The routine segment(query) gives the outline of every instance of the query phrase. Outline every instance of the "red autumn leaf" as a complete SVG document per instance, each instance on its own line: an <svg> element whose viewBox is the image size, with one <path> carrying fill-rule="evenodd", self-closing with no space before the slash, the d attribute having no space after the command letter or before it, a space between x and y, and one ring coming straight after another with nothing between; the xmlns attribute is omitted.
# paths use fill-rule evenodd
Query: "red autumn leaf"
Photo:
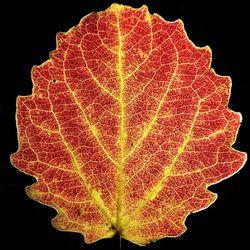
<svg viewBox="0 0 250 250"><path fill-rule="evenodd" d="M19 149L11 158L12 163L20 170L35 177L37 182L27 188L27 193L31 198L56 209L58 214L51 223L60 230L79 232L85 235L85 242L93 242L102 238L112 237L116 232L129 241L142 245L160 238L178 236L186 230L184 223L189 214L206 208L215 201L217 195L206 189L211 185L231 176L242 167L246 159L246 154L235 150L231 146L235 141L241 118L240 114L227 108L231 84L230 77L218 76L211 68L211 50L207 47L201 48L195 47L187 37L181 21L167 22L157 15L150 15L145 5L138 9L114 4L104 12L92 13L81 20L80 24L68 31L57 35L57 49L51 53L50 59L40 66L33 67L32 74L34 87L32 96L19 97L17 101L17 118Z"/></svg>

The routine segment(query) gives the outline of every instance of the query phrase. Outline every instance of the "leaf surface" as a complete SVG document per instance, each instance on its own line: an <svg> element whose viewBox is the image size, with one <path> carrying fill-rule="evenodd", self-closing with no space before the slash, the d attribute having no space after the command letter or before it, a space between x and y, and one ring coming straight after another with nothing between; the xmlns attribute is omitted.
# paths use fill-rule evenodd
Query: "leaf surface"
<svg viewBox="0 0 250 250"><path fill-rule="evenodd" d="M79 232L85 236L85 241L89 243L118 234L130 241L140 245L166 237L177 237L186 230L184 222L188 214L207 208L217 197L207 187L231 176L241 168L246 160L246 154L235 150L231 146L235 141L241 118L240 114L228 109L231 81L229 77L218 76L211 67L211 52L208 47L198 48L189 40L185 32L182 21L168 22L156 14L150 15L146 6L136 9L122 5L114 4L104 12L92 13L82 19L80 23L65 33L57 33L57 49L50 54L50 59L41 65L33 67L32 78L34 86L32 95L17 97L17 119L19 150L10 157L14 166L25 173L35 177L37 182L27 188L27 193L31 198L56 209L58 214L51 222L59 230Z"/></svg>

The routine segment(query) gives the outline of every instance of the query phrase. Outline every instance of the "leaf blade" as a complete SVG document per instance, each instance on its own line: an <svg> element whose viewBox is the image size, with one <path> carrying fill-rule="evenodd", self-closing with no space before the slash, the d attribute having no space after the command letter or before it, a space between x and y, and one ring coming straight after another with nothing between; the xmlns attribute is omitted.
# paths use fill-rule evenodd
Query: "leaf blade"
<svg viewBox="0 0 250 250"><path fill-rule="evenodd" d="M57 37L57 48L51 55L51 59L32 71L34 87L32 96L19 98L17 105L17 119L19 131L19 150L11 158L12 164L22 171L36 177L37 182L27 189L30 197L56 209L58 213L52 224L60 230L80 232L85 235L85 242L93 242L99 239L112 236L116 233L140 246L164 237L176 237L186 230L184 222L188 214L205 208L216 199L216 195L207 190L208 186L229 177L242 167L246 159L246 155L231 148L236 136L240 122L240 115L227 109L231 80L227 77L219 77L211 68L211 51L207 48L198 48L188 39L181 21L167 22L157 15L150 15L145 5L138 9L115 4L103 12L93 13L82 19L79 25L64 34L59 33Z"/></svg>

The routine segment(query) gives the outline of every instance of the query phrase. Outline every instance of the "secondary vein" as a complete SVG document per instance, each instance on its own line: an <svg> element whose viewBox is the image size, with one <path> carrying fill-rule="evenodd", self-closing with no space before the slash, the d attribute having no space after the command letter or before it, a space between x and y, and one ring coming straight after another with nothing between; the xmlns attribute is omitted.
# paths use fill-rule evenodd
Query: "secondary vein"
<svg viewBox="0 0 250 250"><path fill-rule="evenodd" d="M159 183L155 186L149 191L140 205L132 214L129 220L123 225L127 227L133 220L132 218L135 218L149 202L155 199L163 188L166 181L172 174L172 172L177 162L180 158L183 153L188 143L191 139L192 137L192 133L198 116L200 112L201 105L201 101L200 99L197 105L198 107L194 115L194 117L189 129L182 143L179 148L177 153L175 157L173 158L172 163L164 168L165 170L162 179L158 182Z"/></svg>
<svg viewBox="0 0 250 250"><path fill-rule="evenodd" d="M82 172L80 168L81 163L78 159L73 150L72 150L70 145L64 137L62 132L61 131L61 126L55 112L54 112L52 103L51 102L50 97L49 99L52 109L53 110L51 110L56 121L59 129L59 133L66 148L70 155L73 162L72 162L75 169L82 181L94 203L101 212L112 225L114 222L112 217L108 209L104 204L101 198L96 196L96 195L92 192L96 190L91 190L91 187L90 187L86 177ZM67 50L64 55L64 60L63 65L64 71L64 81L75 102L79 107L83 114L84 118L85 118L88 125L90 126L89 122L83 109L77 99L74 93L71 89L67 81L67 78L65 72L65 65L64 67L66 55ZM112 161L112 159L108 154L106 151L104 151L107 155L110 160ZM99 138L95 136L98 142L99 142ZM93 133L92 129L91 132ZM101 142L100 145L102 145ZM103 146L102 149L104 149Z"/></svg>
<svg viewBox="0 0 250 250"><path fill-rule="evenodd" d="M122 205L123 189L124 175L123 170L124 172L124 162L125 148L126 140L125 119L126 121L125 114L125 103L124 92L125 84L123 72L123 67L122 63L123 57L123 40L122 35L120 29L119 15L118 11L120 10L115 10L117 22L118 45L118 60L117 67L119 82L119 93L120 91L119 100L120 118L119 135L119 139L120 153L118 169L118 190L117 211L117 221L116 228L119 233L121 230L121 225Z"/></svg>

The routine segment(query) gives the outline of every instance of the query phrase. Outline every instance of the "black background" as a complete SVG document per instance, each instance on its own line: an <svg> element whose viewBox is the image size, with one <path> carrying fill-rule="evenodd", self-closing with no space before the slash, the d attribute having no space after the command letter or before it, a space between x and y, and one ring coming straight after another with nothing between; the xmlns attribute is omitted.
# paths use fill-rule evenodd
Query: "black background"
<svg viewBox="0 0 250 250"><path fill-rule="evenodd" d="M17 145L15 121L15 100L17 95L26 95L31 94L32 85L30 75L31 65L38 65L48 59L48 51L55 49L55 34L59 31L66 31L79 22L81 18L90 12L103 10L109 6L112 2L101 0L72 0L63 2L59 0L41 1L9 1L5 3L1 0L1 52L0 121L1 125L0 134L0 157L0 249L48 249L72 250L85 249L118 249L119 239L115 238L102 240L90 245L85 244L80 234L59 232L50 225L50 219L56 215L55 211L28 198L24 190L25 186L32 184L34 179L19 172L9 163L9 155L17 150ZM214 3L209 1L194 3L190 1L170 1L150 0L138 1L134 0L126 1L115 1L136 7L147 4L151 13L156 12L168 20L182 19L189 37L196 45L201 46L209 45L213 52L213 61L212 66L219 75L231 75L233 82L231 99L229 105L231 109L242 112L243 118L235 148L245 152L249 150L247 146L249 127L249 99L248 95L250 56L248 35L249 31L246 1L227 1L223 4L218 5L218 1ZM181 237L174 239L167 238L148 245L144 249L182 249L227 248L235 244L238 249L244 249L249 247L249 186L249 164L247 163L243 169L233 177L209 188L218 194L218 200L206 210L189 216L186 222L188 229ZM123 240L122 249L140 249L142 248Z"/></svg>

